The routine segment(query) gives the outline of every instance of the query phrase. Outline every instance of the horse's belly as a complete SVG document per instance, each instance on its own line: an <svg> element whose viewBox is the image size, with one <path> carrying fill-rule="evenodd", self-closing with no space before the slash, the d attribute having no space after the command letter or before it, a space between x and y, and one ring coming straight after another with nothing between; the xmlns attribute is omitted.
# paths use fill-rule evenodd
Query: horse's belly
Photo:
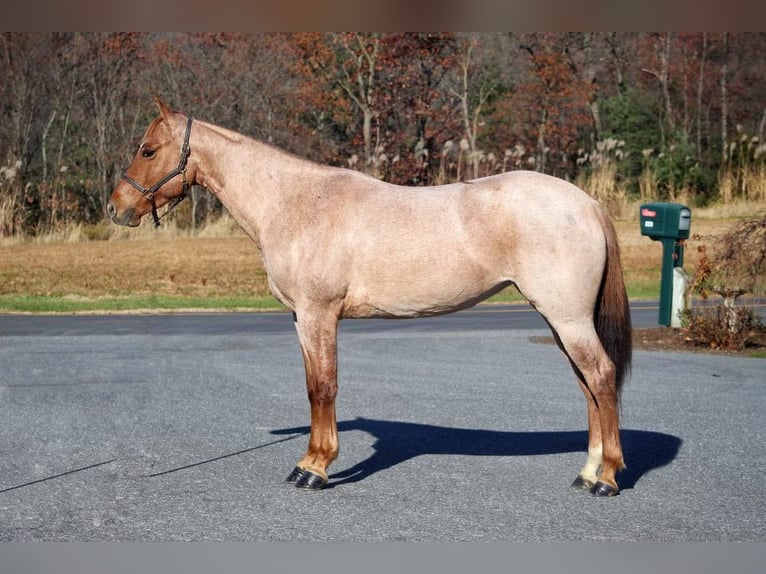
<svg viewBox="0 0 766 574"><path fill-rule="evenodd" d="M408 281L406 277L402 277L402 281L395 284L378 284L378 289L368 289L349 292L343 306L343 318L407 318L439 315L453 312L470 307L498 292L508 285L509 280L486 284L481 282L469 285L452 283L445 281L423 284L412 278Z"/></svg>

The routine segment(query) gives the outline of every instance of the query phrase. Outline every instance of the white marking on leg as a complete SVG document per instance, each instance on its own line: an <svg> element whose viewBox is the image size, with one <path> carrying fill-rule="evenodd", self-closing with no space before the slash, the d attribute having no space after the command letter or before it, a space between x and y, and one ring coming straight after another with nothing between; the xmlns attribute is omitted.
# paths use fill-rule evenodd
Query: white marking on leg
<svg viewBox="0 0 766 574"><path fill-rule="evenodd" d="M584 466L580 472L580 476L584 479L594 483L598 480L598 473L602 463L602 451L603 453L602 445L597 446L588 448L588 457Z"/></svg>

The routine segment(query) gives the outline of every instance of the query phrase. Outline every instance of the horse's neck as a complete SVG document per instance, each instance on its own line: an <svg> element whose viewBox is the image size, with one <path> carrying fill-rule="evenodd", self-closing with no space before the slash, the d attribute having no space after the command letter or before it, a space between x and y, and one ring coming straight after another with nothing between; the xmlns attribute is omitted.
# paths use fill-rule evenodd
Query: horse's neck
<svg viewBox="0 0 766 574"><path fill-rule="evenodd" d="M290 201L289 194L300 186L293 184L292 179L312 170L321 168L263 143L233 131L199 121L196 152L199 156L197 182L214 194L245 231L259 243L262 230L275 213L284 213L285 205ZM196 151L192 141L192 155Z"/></svg>

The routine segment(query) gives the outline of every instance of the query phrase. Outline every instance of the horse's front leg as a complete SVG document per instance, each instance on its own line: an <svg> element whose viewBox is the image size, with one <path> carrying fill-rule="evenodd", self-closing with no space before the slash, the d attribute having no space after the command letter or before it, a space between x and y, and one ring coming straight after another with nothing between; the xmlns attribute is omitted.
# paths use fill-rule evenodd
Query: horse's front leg
<svg viewBox="0 0 766 574"><path fill-rule="evenodd" d="M335 399L337 392L337 337L338 317L331 313L299 312L294 317L305 366L307 391L311 409L311 428L308 448L305 454L287 478L288 482L294 483L299 488L315 490L323 488L328 483L327 467L337 458L339 447L335 408Z"/></svg>

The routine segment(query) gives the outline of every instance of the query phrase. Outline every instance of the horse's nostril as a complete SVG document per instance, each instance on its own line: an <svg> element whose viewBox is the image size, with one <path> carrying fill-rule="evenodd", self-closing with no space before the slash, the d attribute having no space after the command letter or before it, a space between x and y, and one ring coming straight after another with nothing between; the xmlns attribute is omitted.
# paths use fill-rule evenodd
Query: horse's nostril
<svg viewBox="0 0 766 574"><path fill-rule="evenodd" d="M116 209L113 203L110 200L107 205L106 209L107 213L110 218L114 218L114 217L116 213Z"/></svg>

